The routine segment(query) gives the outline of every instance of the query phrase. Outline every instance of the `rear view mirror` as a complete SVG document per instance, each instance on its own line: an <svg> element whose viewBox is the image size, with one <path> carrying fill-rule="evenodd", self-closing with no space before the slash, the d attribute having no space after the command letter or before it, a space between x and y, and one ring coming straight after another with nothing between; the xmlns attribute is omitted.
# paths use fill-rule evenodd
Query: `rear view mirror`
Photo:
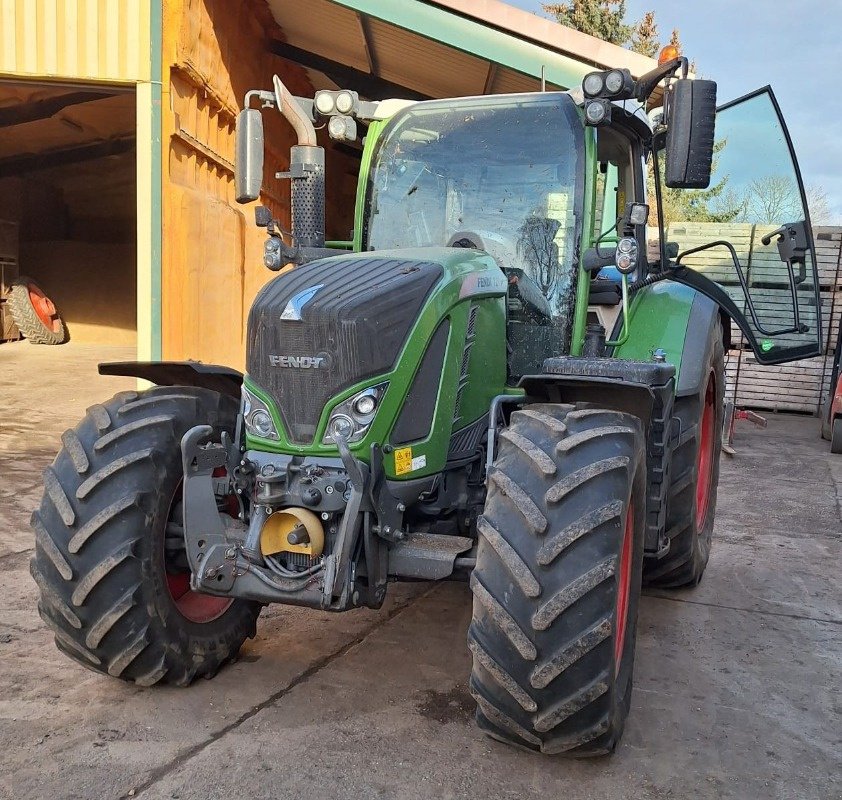
<svg viewBox="0 0 842 800"><path fill-rule="evenodd" d="M716 82L707 80L678 79L669 90L668 126L666 141L665 183L668 188L702 189L710 186L716 113Z"/></svg>
<svg viewBox="0 0 842 800"><path fill-rule="evenodd" d="M258 199L262 188L264 151L264 141L262 115L259 110L246 108L238 114L236 126L235 173L235 198L238 203L249 203Z"/></svg>

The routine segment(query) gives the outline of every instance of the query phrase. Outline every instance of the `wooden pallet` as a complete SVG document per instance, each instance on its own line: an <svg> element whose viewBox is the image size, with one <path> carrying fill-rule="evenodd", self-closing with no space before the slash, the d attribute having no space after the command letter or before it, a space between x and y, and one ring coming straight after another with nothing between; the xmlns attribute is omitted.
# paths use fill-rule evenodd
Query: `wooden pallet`
<svg viewBox="0 0 842 800"><path fill-rule="evenodd" d="M831 358L824 356L773 366L764 366L757 363L753 355L749 351L730 350L726 363L726 399L733 401L738 407L783 411L794 411L814 414L818 412L826 394L829 378Z"/></svg>

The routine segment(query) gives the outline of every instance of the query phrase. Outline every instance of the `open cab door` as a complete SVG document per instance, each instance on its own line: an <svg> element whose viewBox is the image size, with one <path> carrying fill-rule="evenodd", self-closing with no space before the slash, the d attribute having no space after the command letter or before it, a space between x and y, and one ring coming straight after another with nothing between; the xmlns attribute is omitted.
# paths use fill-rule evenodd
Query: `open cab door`
<svg viewBox="0 0 842 800"><path fill-rule="evenodd" d="M818 279L813 238L803 184L790 138L771 87L765 87L717 109L712 175L707 189L665 189L663 207L666 238L680 246L674 278L695 288L718 303L738 325L761 364L774 364L819 355L823 351Z"/></svg>

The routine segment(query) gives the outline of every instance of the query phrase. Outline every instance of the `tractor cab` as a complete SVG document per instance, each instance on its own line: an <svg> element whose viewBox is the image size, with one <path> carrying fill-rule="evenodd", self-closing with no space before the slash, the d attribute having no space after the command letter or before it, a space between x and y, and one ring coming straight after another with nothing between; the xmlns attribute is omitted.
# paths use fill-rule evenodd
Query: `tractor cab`
<svg viewBox="0 0 842 800"><path fill-rule="evenodd" d="M327 119L330 135L341 140L356 134L357 120L369 125L357 198L354 250L375 251L435 246L476 249L493 257L508 279L508 332L511 346L510 379L538 370L545 358L593 348L584 338L588 321L606 329L607 348L626 342L634 297L639 290L665 278L692 287L713 300L733 322L733 335L744 336L760 363L773 364L821 352L821 322L813 239L802 181L786 126L769 86L716 109L716 83L686 78L686 59L673 58L636 81L624 69L590 73L576 91L462 98L421 102L363 102L354 92L318 92L314 100L278 100L278 93L249 93L284 110L297 103L306 124ZM324 243L324 197L298 204L321 210L309 223L322 231L296 230L296 202L293 206L292 249L273 234L267 243L267 261L275 268L332 254L307 245ZM240 114L238 196L245 201L258 197L262 172L262 129L255 131L260 112L248 108ZM278 174L292 179L293 192L314 184L316 166L297 162L302 151L321 151L321 147L293 147L290 172ZM663 83L662 106L647 116L644 109L651 94ZM584 312L588 294L595 300Z"/></svg>
<svg viewBox="0 0 842 800"><path fill-rule="evenodd" d="M491 256L507 278L507 333L512 352L509 366L510 378L536 371L547 357L569 351L577 257L576 219L583 213L584 132L573 100L568 93L538 93L470 98L419 103L399 112L382 134L373 155L373 165L368 175L363 211L362 250L370 251L436 246L475 249Z"/></svg>

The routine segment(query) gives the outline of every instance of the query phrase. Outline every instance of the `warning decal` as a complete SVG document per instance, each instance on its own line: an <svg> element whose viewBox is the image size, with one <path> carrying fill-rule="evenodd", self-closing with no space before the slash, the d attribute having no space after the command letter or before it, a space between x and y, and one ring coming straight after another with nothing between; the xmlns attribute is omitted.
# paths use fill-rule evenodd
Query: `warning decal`
<svg viewBox="0 0 842 800"><path fill-rule="evenodd" d="M401 475L413 471L412 447L406 447L404 448L396 449L394 452L395 468L395 475Z"/></svg>

